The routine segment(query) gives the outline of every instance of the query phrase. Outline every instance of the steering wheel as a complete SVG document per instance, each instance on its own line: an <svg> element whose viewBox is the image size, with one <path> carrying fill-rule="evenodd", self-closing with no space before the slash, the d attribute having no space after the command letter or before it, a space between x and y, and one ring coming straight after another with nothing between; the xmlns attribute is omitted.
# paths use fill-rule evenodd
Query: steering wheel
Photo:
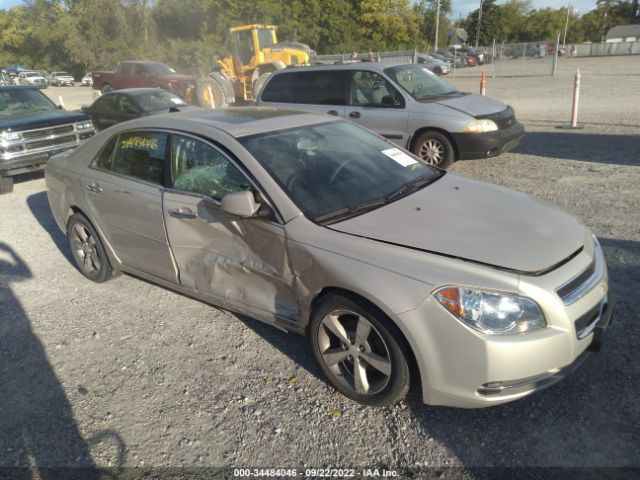
<svg viewBox="0 0 640 480"><path fill-rule="evenodd" d="M302 185L305 179L310 172L307 170L300 170L302 171L297 171L290 176L286 183L286 187L288 191L292 193L298 188Z"/></svg>
<svg viewBox="0 0 640 480"><path fill-rule="evenodd" d="M424 86L421 84L417 84L412 91L411 95L413 96L424 89Z"/></svg>
<svg viewBox="0 0 640 480"><path fill-rule="evenodd" d="M329 184L333 184L338 176L343 171L346 166L354 162L355 161L351 159L347 159L338 166L331 175L330 179L329 180Z"/></svg>

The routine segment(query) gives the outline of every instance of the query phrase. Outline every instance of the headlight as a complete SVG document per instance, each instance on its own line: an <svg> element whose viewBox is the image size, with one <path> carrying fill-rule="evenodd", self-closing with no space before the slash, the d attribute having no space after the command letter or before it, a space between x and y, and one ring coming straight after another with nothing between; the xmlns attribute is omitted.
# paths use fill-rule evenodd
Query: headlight
<svg viewBox="0 0 640 480"><path fill-rule="evenodd" d="M84 122L80 122L76 123L76 126L77 130L82 130L92 128L94 127L92 121L82 121Z"/></svg>
<svg viewBox="0 0 640 480"><path fill-rule="evenodd" d="M528 298L507 293L476 290L460 287L444 287L434 292L435 298L456 318L477 331L490 335L520 333L540 329L546 326L545 318L537 303Z"/></svg>
<svg viewBox="0 0 640 480"><path fill-rule="evenodd" d="M19 141L22 137L20 132L3 131L1 132L0 133L0 140L7 142Z"/></svg>
<svg viewBox="0 0 640 480"><path fill-rule="evenodd" d="M498 130L498 126L494 121L487 119L478 119L480 120L475 120L466 125L462 132L467 133L478 133L489 132Z"/></svg>

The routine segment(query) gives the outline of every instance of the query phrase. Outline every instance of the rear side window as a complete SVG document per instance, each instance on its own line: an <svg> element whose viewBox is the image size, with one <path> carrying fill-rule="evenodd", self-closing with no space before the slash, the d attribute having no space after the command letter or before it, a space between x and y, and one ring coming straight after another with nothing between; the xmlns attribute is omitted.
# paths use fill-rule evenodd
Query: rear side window
<svg viewBox="0 0 640 480"><path fill-rule="evenodd" d="M281 75L276 75L269 81L265 87L261 97L262 101L268 102L287 103L293 103L293 93L290 87L290 80L293 74L279 74Z"/></svg>
<svg viewBox="0 0 640 480"><path fill-rule="evenodd" d="M345 98L348 72L344 71L313 71L309 72L297 72L294 74L290 74L292 77L290 87L294 96L294 103L304 104L327 105L345 105Z"/></svg>
<svg viewBox="0 0 640 480"><path fill-rule="evenodd" d="M168 134L160 132L130 132L122 135L118 138L115 152L109 170L119 174L158 184L163 184L163 177L168 138Z"/></svg>

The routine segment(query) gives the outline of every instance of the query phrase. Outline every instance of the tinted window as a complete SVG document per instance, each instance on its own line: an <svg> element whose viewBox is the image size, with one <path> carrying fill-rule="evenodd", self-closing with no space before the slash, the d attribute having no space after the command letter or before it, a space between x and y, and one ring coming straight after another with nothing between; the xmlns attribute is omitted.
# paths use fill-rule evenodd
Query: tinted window
<svg viewBox="0 0 640 480"><path fill-rule="evenodd" d="M361 71L353 72L351 83L351 104L354 106L379 107L389 107L400 106L397 103L400 98L396 89L384 78L375 72Z"/></svg>
<svg viewBox="0 0 640 480"><path fill-rule="evenodd" d="M280 75L275 75L267 84L261 97L262 100L268 102L291 103L293 102L292 92L289 86L292 74L282 74Z"/></svg>
<svg viewBox="0 0 640 480"><path fill-rule="evenodd" d="M157 132L133 132L120 135L111 167L113 172L158 184L162 184L168 134Z"/></svg>
<svg viewBox="0 0 640 480"><path fill-rule="evenodd" d="M172 107L183 106L188 104L183 99L163 89L156 89L156 90L135 96L136 102L140 105L143 110L148 112L150 111L167 110Z"/></svg>
<svg viewBox="0 0 640 480"><path fill-rule="evenodd" d="M233 165L221 151L199 140L189 137L174 135L172 141L172 151L171 156L173 187L179 190L207 195L219 201L227 193L251 189L251 184L240 170Z"/></svg>
<svg viewBox="0 0 640 480"><path fill-rule="evenodd" d="M134 70L134 64L128 63L123 63L121 66L121 73L126 74L132 74Z"/></svg>
<svg viewBox="0 0 640 480"><path fill-rule="evenodd" d="M103 147L93 164L94 167L105 170L112 170L113 155L115 148L117 137L114 137Z"/></svg>
<svg viewBox="0 0 640 480"><path fill-rule="evenodd" d="M329 105L345 105L346 81L348 72L336 71L313 71L309 72L297 72L291 75L291 89L294 95L294 102L304 104Z"/></svg>
<svg viewBox="0 0 640 480"><path fill-rule="evenodd" d="M125 95L118 95L114 97L116 97L115 108L118 111L124 113L130 113L136 111L134 105L129 97Z"/></svg>
<svg viewBox="0 0 640 480"><path fill-rule="evenodd" d="M94 105L94 109L98 111L102 111L102 112L115 110L116 98L116 94L111 94L109 95L105 95L101 97L96 101Z"/></svg>

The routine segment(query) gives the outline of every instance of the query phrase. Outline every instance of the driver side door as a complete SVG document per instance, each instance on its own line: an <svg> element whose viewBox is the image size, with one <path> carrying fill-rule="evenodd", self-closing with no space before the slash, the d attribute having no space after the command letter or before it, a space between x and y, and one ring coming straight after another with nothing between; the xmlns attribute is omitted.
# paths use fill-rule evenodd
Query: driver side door
<svg viewBox="0 0 640 480"><path fill-rule="evenodd" d="M221 199L225 194L243 190L253 190L259 203L265 201L254 184L228 155L215 145L187 135L173 134L171 149L171 188L164 191L163 210L169 242L178 267L180 284L211 302L271 323L276 319L291 321L297 318L300 311L293 289L293 276L286 247L285 229L278 222L255 218L245 219L231 216L221 208Z"/></svg>
<svg viewBox="0 0 640 480"><path fill-rule="evenodd" d="M389 81L377 73L372 71L356 70L351 73L349 103L345 109L345 118L359 124L400 145L405 147L409 138L407 130L408 120L408 114L404 97Z"/></svg>

